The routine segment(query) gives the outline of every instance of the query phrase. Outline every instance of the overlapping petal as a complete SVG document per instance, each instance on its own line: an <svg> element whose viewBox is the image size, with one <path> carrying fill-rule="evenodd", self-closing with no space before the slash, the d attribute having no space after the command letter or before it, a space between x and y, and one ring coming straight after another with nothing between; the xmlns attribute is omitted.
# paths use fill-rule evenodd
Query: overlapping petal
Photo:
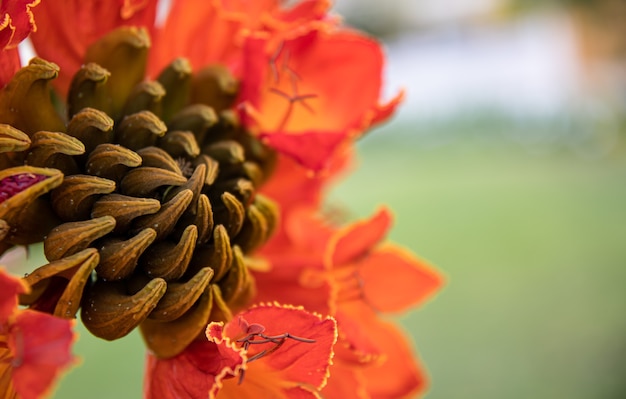
<svg viewBox="0 0 626 399"><path fill-rule="evenodd" d="M14 48L32 32L37 30L31 10L40 3L40 0L14 0L0 2L0 50L4 50Z"/></svg>
<svg viewBox="0 0 626 399"><path fill-rule="evenodd" d="M15 395L23 399L34 399L39 398L48 391L59 374L74 361L70 349L74 339L72 328L73 322L54 317L50 315L29 310L18 310L17 305L17 296L28 291L28 287L21 281L10 276L0 269L0 390L8 397Z"/></svg>
<svg viewBox="0 0 626 399"><path fill-rule="evenodd" d="M273 147L295 159L310 169L319 170L325 167L331 155L338 151L347 140L358 136L373 124L381 121L390 115L401 100L401 94L386 105L379 105L384 57L380 45L374 40L352 31L340 30L330 24L312 24L277 43L268 37L258 36L248 38L244 47L244 68L246 79L242 84L240 99L243 104L242 112L245 123L256 130Z"/></svg>
<svg viewBox="0 0 626 399"><path fill-rule="evenodd" d="M317 398L317 392L325 385L333 355L333 346L336 340L336 327L333 319L320 316L306 311L302 308L272 304L267 304L254 307L240 314L224 326L223 331L219 324L212 323L207 330L208 339L219 338L224 334L232 339L241 341L252 332L261 331L267 337L287 337L278 344L271 342L250 345L247 351L248 360L260 356L253 361L249 361L241 385L234 380L224 381L224 385L219 392L220 398L283 399ZM309 342L303 342L300 338L305 338Z"/></svg>
<svg viewBox="0 0 626 399"><path fill-rule="evenodd" d="M338 324L339 337L336 349L338 375L331 374L331 383L324 397L337 398L348 388L340 381L332 381L336 378L368 382L362 387L361 397L381 398L406 397L424 389L426 379L403 335L390 324L379 319L379 313L401 311L417 305L430 298L444 282L431 266L400 248L383 242L392 222L390 213L383 208L370 218L338 228L326 223L309 208L294 208L285 216L283 236L280 247L269 246L262 251L273 267L270 273L256 273L259 297L272 297L312 307L335 317ZM390 375L380 384L370 383L368 378L374 378L374 374L366 376L366 370L379 368L385 363L385 369ZM386 341L385 334L389 334L392 343ZM280 276L279 283L273 280L273 276Z"/></svg>
<svg viewBox="0 0 626 399"><path fill-rule="evenodd" d="M154 73L169 63L173 58L183 56L188 58L195 69L211 64L218 63L227 66L235 76L241 77L241 71L243 44L245 37L253 32L271 32L274 37L279 36L311 21L324 18L330 5L328 0L306 0L289 8L285 8L283 2L278 0L245 1L241 0L175 0L163 28L158 31L155 40L156 45L151 60L150 71Z"/></svg>
<svg viewBox="0 0 626 399"><path fill-rule="evenodd" d="M30 36L36 51L39 56L60 66L60 73L54 84L63 94L67 91L71 78L83 62L86 51L89 45L117 27L126 26L133 26L144 27L152 32L156 13L157 0L47 0L42 2L34 12L38 27L38 31Z"/></svg>
<svg viewBox="0 0 626 399"><path fill-rule="evenodd" d="M212 342L206 341L194 341L184 352L170 359L159 359L151 354L147 355L146 375L144 389L144 398L151 399L207 398L209 392L221 386L223 378L232 378L242 366L246 358L243 350L237 347L226 337L220 337Z"/></svg>

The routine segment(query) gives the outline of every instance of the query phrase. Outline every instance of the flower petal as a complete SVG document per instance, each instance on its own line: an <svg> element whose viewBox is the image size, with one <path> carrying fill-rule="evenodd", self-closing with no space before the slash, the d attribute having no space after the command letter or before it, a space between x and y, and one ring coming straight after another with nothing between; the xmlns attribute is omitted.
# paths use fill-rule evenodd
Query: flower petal
<svg viewBox="0 0 626 399"><path fill-rule="evenodd" d="M13 0L0 2L0 29L0 50L4 50L14 48L32 32L37 30L34 20L31 9L39 4L40 0Z"/></svg>
<svg viewBox="0 0 626 399"><path fill-rule="evenodd" d="M242 26L242 16L225 10L220 0L195 0L181 1L173 1L170 12L163 28L156 32L154 49L150 55L149 75L154 75L158 73L176 57L184 57L189 60L194 70L211 64L218 63L225 65L235 71L238 62L239 52L233 42Z"/></svg>
<svg viewBox="0 0 626 399"><path fill-rule="evenodd" d="M362 288L366 302L380 312L401 312L421 303L430 297L441 288L443 281L442 276L426 262L415 257L404 249L394 246L389 246L378 249L360 261L357 266L359 275L363 283Z"/></svg>
<svg viewBox="0 0 626 399"><path fill-rule="evenodd" d="M370 252L387 234L391 226L391 215L389 211L383 208L379 210L376 214L369 219L356 222L344 228L333 237L333 242L329 245L328 260L336 267L354 261Z"/></svg>
<svg viewBox="0 0 626 399"><path fill-rule="evenodd" d="M28 287L22 280L12 276L5 272L4 269L0 268L0 326L5 323L6 323L10 315L17 309L18 301L18 295L24 293L28 292Z"/></svg>
<svg viewBox="0 0 626 399"><path fill-rule="evenodd" d="M65 95L72 77L82 64L85 53L89 45L107 33L118 27L127 26L145 27L152 31L156 12L157 0L117 0L113 1L97 0L45 0L34 11L38 29L31 36L32 41L38 55L43 58L59 65L60 71L59 77L53 84Z"/></svg>
<svg viewBox="0 0 626 399"><path fill-rule="evenodd" d="M253 362L249 360L241 386L232 381L227 382L220 392L221 397L258 398L283 398L296 399L303 398L312 399L316 397L316 392L325 385L333 353L332 348L336 340L336 325L334 319L322 317L306 311L302 308L275 304L262 304L241 313L225 326L223 333L234 341L250 342L247 352L248 359L256 357ZM249 334L265 333L260 339L263 343L255 343ZM221 336L221 331L210 331L211 325L207 331L210 340L212 336ZM277 337L270 343L265 337Z"/></svg>
<svg viewBox="0 0 626 399"><path fill-rule="evenodd" d="M245 359L245 355L241 350L234 347L228 340L220 339L215 339L215 342L203 341L195 341L187 347L185 351L175 357L167 359L160 359L149 353L147 359L144 394L146 399L206 398L209 392L217 386L221 386L221 379L232 377L241 366Z"/></svg>
<svg viewBox="0 0 626 399"><path fill-rule="evenodd" d="M9 328L9 337L8 342L9 348L13 354L13 373L12 377L14 388L22 399L35 399L40 397L49 390L54 381L62 371L73 363L73 357L70 349L75 339L72 329L74 322L62 319L46 314L34 311L27 310L19 312L14 322Z"/></svg>
<svg viewBox="0 0 626 399"><path fill-rule="evenodd" d="M0 89L4 87L11 79L15 73L19 70L20 66L20 60L18 51L15 47L15 49L11 49L0 51Z"/></svg>
<svg viewBox="0 0 626 399"><path fill-rule="evenodd" d="M384 360L363 368L365 386L372 399L405 399L414 398L419 394L424 393L427 388L427 379L424 371L417 361L405 336L394 324L377 320L370 320L367 326L369 336L380 345L381 351L385 356Z"/></svg>
<svg viewBox="0 0 626 399"><path fill-rule="evenodd" d="M328 164L329 160L338 150L347 137L347 132L325 132L321 135L320 132L310 131L296 134L281 132L268 132L260 134L260 138L268 145L283 154L289 156L305 167L315 171L321 170Z"/></svg>
<svg viewBox="0 0 626 399"><path fill-rule="evenodd" d="M395 102L387 106L379 106L378 102L382 80L383 55L379 44L375 41L351 31L337 31L328 23L311 23L299 30L299 35L275 43L270 38L257 35L248 38L244 46L243 66L246 78L242 83L240 101L245 105L241 108L242 119L247 126L256 130L270 143L310 168L318 170L324 165L329 153L338 150L343 140L357 136L369 127L373 121L380 121L393 111ZM299 142L286 142L280 135L297 135L301 134L322 136L316 139L308 137ZM279 136L274 143L267 137L275 135Z"/></svg>

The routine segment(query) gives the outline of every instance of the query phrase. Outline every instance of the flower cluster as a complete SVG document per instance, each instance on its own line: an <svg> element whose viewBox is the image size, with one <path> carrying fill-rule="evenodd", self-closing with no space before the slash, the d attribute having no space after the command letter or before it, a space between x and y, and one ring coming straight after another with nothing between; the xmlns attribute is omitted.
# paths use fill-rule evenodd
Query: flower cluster
<svg viewBox="0 0 626 399"><path fill-rule="evenodd" d="M47 263L18 280L0 269L0 390L6 397L37 398L47 392L58 373L71 363L72 321L79 311L86 329L101 338L114 341L138 327L148 348L145 384L145 398L405 398L425 391L425 376L402 332L383 314L402 312L426 301L441 287L442 279L430 265L384 239L392 224L389 211L382 209L369 219L348 224L339 223L323 211L325 189L351 164L353 141L373 126L388 119L402 99L402 92L386 104L380 102L384 56L378 42L348 28L330 13L328 0L303 0L290 7L280 0L173 0L164 24L156 26L157 0L33 0L1 3L0 40L0 254L14 246L43 242ZM16 46L29 34L38 56L21 68Z"/></svg>

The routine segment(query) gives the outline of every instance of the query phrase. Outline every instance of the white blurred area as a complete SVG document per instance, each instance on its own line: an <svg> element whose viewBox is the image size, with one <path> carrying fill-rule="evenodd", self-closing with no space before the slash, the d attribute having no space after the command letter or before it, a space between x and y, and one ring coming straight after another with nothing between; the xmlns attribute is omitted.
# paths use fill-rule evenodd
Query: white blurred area
<svg viewBox="0 0 626 399"><path fill-rule="evenodd" d="M335 5L336 11L361 27L380 35L388 50L387 79L389 96L403 86L408 93L406 104L398 113L401 120L448 118L457 114L475 111L501 112L508 115L544 118L567 112L611 113L614 105L618 104L623 93L621 73L612 74L611 66L601 62L591 65L581 57L579 39L573 19L565 10L556 9L503 18L501 14L506 0L388 0L383 2L376 0L338 0Z"/></svg>

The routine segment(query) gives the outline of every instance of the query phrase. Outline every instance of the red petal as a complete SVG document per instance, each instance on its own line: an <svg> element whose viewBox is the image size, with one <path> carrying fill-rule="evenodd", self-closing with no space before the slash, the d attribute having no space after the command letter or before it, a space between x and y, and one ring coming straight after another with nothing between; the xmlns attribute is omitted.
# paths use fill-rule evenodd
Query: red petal
<svg viewBox="0 0 626 399"><path fill-rule="evenodd" d="M220 341L216 343L207 341L195 341L183 352L175 357L168 359L159 359L149 353L147 361L144 393L145 398L152 399L207 398L210 392L220 386L224 378L229 378L235 375L237 369L243 364L245 357L240 350L235 348L227 341Z"/></svg>
<svg viewBox="0 0 626 399"><path fill-rule="evenodd" d="M281 380L285 381L286 386L308 385L318 389L325 385L333 353L332 348L337 338L335 321L330 318L322 319L319 315L308 312L301 308L268 304L258 306L241 313L225 326L224 333L233 339L238 339L245 336L246 332L241 329L238 318L244 319L250 324L256 323L265 327L264 335L273 336L287 333L291 335L316 341L312 343L301 342L295 339L286 339L282 346L272 353L248 364L248 373L252 372L257 363L264 364L276 372L280 372ZM254 345L256 354L261 350L274 348L275 344L264 344Z"/></svg>
<svg viewBox="0 0 626 399"><path fill-rule="evenodd" d="M0 50L5 50L10 48L14 48L32 32L37 30L34 20L31 9L39 4L40 0L14 0L10 1L4 1L0 2L0 29Z"/></svg>
<svg viewBox="0 0 626 399"><path fill-rule="evenodd" d="M357 266L359 275L363 283L362 288L366 302L379 311L386 312L401 312L426 300L439 290L443 283L443 278L428 263L415 257L407 251L397 247L390 246L375 251L360 261Z"/></svg>
<svg viewBox="0 0 626 399"><path fill-rule="evenodd" d="M14 364L12 377L14 388L22 399L35 399L40 397L48 391L60 372L73 363L73 359L70 349L75 337L72 331L73 322L42 313L28 310L19 312L14 323L10 326L8 344L13 356L12 363Z"/></svg>
<svg viewBox="0 0 626 399"><path fill-rule="evenodd" d="M132 26L145 27L152 33L156 10L157 0L117 0L113 1L99 0L86 1L82 0L44 0L34 11L37 24L37 31L31 35L32 42L39 56L60 66L60 75L53 83L65 94L72 77L82 64L87 47L96 40L118 27L125 26Z"/></svg>
<svg viewBox="0 0 626 399"><path fill-rule="evenodd" d="M0 51L0 89L2 89L12 78L15 73L19 70L21 65L19 55L17 48Z"/></svg>
<svg viewBox="0 0 626 399"><path fill-rule="evenodd" d="M391 226L392 221L390 212L383 208L378 211L374 216L369 219L356 222L346 227L335 236L331 245L332 263L333 267L338 267L342 265L356 260L371 251L387 234Z"/></svg>
<svg viewBox="0 0 626 399"><path fill-rule="evenodd" d="M22 280L12 276L5 272L4 269L0 268L0 332L3 324L7 323L9 316L17 310L18 300L18 296L19 294L28 292L28 287Z"/></svg>
<svg viewBox="0 0 626 399"><path fill-rule="evenodd" d="M348 132L305 132L294 134L282 132L267 132L260 135L264 142L281 153L291 157L305 167L315 171L319 171L328 165L329 160L338 150L342 143L347 139Z"/></svg>

